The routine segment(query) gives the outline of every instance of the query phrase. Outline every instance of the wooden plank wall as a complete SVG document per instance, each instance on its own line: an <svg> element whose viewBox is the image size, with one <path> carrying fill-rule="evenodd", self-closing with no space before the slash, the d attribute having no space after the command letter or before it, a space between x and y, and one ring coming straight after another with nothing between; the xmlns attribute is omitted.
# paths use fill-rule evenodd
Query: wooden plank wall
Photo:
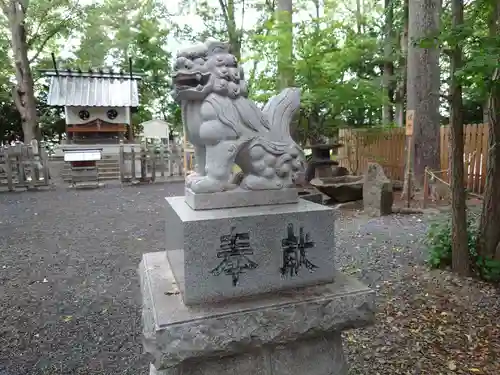
<svg viewBox="0 0 500 375"><path fill-rule="evenodd" d="M404 174L405 152L404 154L406 137L404 128L394 128L385 130L357 129L339 129L339 141L345 146L339 149L338 160L341 166L345 167L355 174L362 174L366 169L369 162L377 162L383 167L385 172L388 177L394 180L403 180Z"/></svg>
<svg viewBox="0 0 500 375"><path fill-rule="evenodd" d="M488 146L488 138L489 134L487 124L469 124L464 126L464 162L466 169L465 173L466 177L464 184L469 191L479 194L484 193L485 182L486 178L486 165ZM450 162L450 126L443 126L440 133L441 159L441 170L447 170L451 167ZM442 174L446 181L449 181L449 173Z"/></svg>
<svg viewBox="0 0 500 375"><path fill-rule="evenodd" d="M339 149L337 158L341 166L348 168L353 174L363 174L369 161L379 162L384 169L387 176L394 180L403 180L404 176L406 136L403 127L384 130L358 129L339 129L339 141L345 146ZM484 124L470 124L464 126L464 161L466 168L466 179L464 183L468 190L478 194L483 194L486 176L486 164L488 145L488 126ZM450 166L449 158L450 142L450 126L442 126L440 132L440 158L441 170L448 170ZM449 175L446 171L441 177L449 182Z"/></svg>

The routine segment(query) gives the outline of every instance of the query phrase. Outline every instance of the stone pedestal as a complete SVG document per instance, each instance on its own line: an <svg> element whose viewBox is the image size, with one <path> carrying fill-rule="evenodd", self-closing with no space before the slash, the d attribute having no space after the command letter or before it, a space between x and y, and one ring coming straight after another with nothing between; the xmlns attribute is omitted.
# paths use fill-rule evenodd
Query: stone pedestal
<svg viewBox="0 0 500 375"><path fill-rule="evenodd" d="M188 206L195 210L206 210L241 207L271 205L297 203L299 198L297 189L292 188L277 190L266 190L250 191L237 188L233 190L216 193L194 193L191 189L186 188L184 198Z"/></svg>
<svg viewBox="0 0 500 375"><path fill-rule="evenodd" d="M374 317L374 293L356 280L335 270L334 258L335 242L334 225L337 214L335 209L302 199L294 203L228 208L194 210L184 197L168 197L166 201L166 251L145 254L139 268L143 300L144 347L153 357L149 375L283 375L287 374L328 375L347 375L348 369L343 353L341 331L371 324Z"/></svg>
<svg viewBox="0 0 500 375"><path fill-rule="evenodd" d="M331 208L301 199L295 204L270 205L196 211L190 208L183 197L167 197L166 230L167 256L185 302L188 305L254 295L285 289L330 282L334 280L334 256L335 252L334 233L334 226L336 211Z"/></svg>
<svg viewBox="0 0 500 375"><path fill-rule="evenodd" d="M357 281L341 273L336 273L334 282L265 294L250 298L212 304L186 306L182 300L181 291L174 277L165 252L145 254L139 268L143 300L144 345L146 351L154 356L149 375L290 375L347 375L348 369L342 350L341 331L371 324L373 320L374 293Z"/></svg>

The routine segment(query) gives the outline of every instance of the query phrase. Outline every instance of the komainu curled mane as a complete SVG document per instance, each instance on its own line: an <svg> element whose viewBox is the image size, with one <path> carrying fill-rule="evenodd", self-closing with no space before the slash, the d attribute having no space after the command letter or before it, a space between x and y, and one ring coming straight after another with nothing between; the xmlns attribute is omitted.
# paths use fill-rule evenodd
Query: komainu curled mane
<svg viewBox="0 0 500 375"><path fill-rule="evenodd" d="M172 76L174 88L172 94L176 101L180 102L185 132L188 140L194 146L196 163L195 172L187 177L186 185L195 193L210 193L234 189L238 186L230 181L232 168L235 163L241 168L244 176L239 185L242 189L253 190L281 189L294 186L304 176L304 153L290 136L290 123L293 116L300 106L300 91L296 89L286 89L271 99L262 110L247 98L247 85L244 79L243 71L225 43L210 41L204 44L180 51L176 59Z"/></svg>

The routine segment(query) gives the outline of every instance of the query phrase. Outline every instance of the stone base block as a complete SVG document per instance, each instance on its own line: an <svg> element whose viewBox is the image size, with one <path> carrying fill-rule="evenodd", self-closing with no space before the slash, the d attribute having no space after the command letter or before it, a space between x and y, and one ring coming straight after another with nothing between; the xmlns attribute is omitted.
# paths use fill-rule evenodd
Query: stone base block
<svg viewBox="0 0 500 375"><path fill-rule="evenodd" d="M343 352L341 334L336 333L326 336L316 337L296 342L286 346L260 348L253 352L224 357L217 357L191 363L186 363L175 368L158 370L154 364L150 364L150 375L233 375L237 374L248 375L348 375L348 367Z"/></svg>
<svg viewBox="0 0 500 375"><path fill-rule="evenodd" d="M186 306L181 299L180 292L164 253L145 253L139 269L143 302L143 340L145 351L154 356L150 375L231 375L235 374L256 375L347 375L347 367L343 352L340 334L343 330L371 325L374 319L374 292L354 279L339 273L333 283L302 288L263 295L256 298L209 306Z"/></svg>
<svg viewBox="0 0 500 375"><path fill-rule="evenodd" d="M186 304L211 303L237 297L246 297L272 291L334 281L334 245L334 223L337 211L331 208L301 199L296 204L259 206L200 211L195 211L186 204L183 197L168 197L167 202L166 235L167 255Z"/></svg>
<svg viewBox="0 0 500 375"><path fill-rule="evenodd" d="M311 192L306 191L302 192L299 192L299 198L310 201L311 202L319 204L323 204L323 194L318 192Z"/></svg>
<svg viewBox="0 0 500 375"><path fill-rule="evenodd" d="M185 201L193 210L203 210L240 207L257 206L296 203L298 200L298 190L293 188L277 190L249 191L239 188L230 191L214 193L194 193L190 188L185 188Z"/></svg>

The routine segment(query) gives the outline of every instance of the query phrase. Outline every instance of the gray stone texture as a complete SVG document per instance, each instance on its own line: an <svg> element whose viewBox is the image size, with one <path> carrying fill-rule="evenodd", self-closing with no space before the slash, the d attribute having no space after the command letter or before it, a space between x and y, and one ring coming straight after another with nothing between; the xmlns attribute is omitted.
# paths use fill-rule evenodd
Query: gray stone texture
<svg viewBox="0 0 500 375"><path fill-rule="evenodd" d="M340 273L336 275L335 282L263 295L256 299L238 300L228 304L221 303L214 305L186 306L183 302L164 252L145 254L139 268L143 300L144 349L154 357L150 375L228 375L232 374L265 375L305 374L310 375L347 375L347 368L342 350L340 332L347 329L362 327L373 323L374 315L374 292L352 278Z"/></svg>
<svg viewBox="0 0 500 375"><path fill-rule="evenodd" d="M224 208L231 208L251 206L269 205L295 203L298 201L298 191L294 188L275 190L261 190L251 191L238 188L229 191L212 193L195 193L189 188L185 188L185 201L193 210L202 210Z"/></svg>
<svg viewBox="0 0 500 375"><path fill-rule="evenodd" d="M319 204L323 204L323 194L319 192L309 191L303 191L299 193L299 198L315 203Z"/></svg>
<svg viewBox="0 0 500 375"><path fill-rule="evenodd" d="M383 216L392 214L393 196L392 182L386 177L382 167L376 163L369 163L367 169L364 179L363 186L363 204L365 213L371 216Z"/></svg>
<svg viewBox="0 0 500 375"><path fill-rule="evenodd" d="M202 361L196 361L171 368L158 371L155 366L151 364L150 375L232 375L236 374L255 375L293 375L297 374L316 375L348 375L348 366L344 357L340 332L336 332L331 334L314 337L286 345L268 346L243 354L223 357L213 357Z"/></svg>
<svg viewBox="0 0 500 375"><path fill-rule="evenodd" d="M166 221L167 253L176 279L186 304L209 303L222 300L333 281L335 275L334 266L335 245L334 240L334 223L338 212L332 208L300 199L296 204L288 204L195 211L186 204L183 197L167 197ZM298 268L296 273L292 267L286 267L282 242L290 238L288 233L291 228L295 237L291 239L300 242L300 227L303 231L304 255L297 251L294 255ZM224 235L228 241L233 227L234 233L243 233L248 236L249 248L242 250L246 253L239 257L226 248L226 258L220 248ZM241 272L232 272L233 266L242 266Z"/></svg>
<svg viewBox="0 0 500 375"><path fill-rule="evenodd" d="M353 201L361 200L363 196L363 176L357 176L348 175L344 176L327 178L314 178L310 183L321 192L329 197L335 202L343 203Z"/></svg>
<svg viewBox="0 0 500 375"><path fill-rule="evenodd" d="M196 193L212 193L223 192L240 187L246 190L279 190L293 187L304 178L305 160L303 151L290 135L290 124L295 114L300 108L300 90L296 88L288 88L270 99L262 110L248 98L248 92L243 70L227 43L211 40L204 43L180 50L173 65L172 77L173 87L172 93L174 100L181 104L184 129L188 141L194 146L195 172L186 179L186 186ZM239 166L243 175L237 185L232 183L231 172L235 163Z"/></svg>

